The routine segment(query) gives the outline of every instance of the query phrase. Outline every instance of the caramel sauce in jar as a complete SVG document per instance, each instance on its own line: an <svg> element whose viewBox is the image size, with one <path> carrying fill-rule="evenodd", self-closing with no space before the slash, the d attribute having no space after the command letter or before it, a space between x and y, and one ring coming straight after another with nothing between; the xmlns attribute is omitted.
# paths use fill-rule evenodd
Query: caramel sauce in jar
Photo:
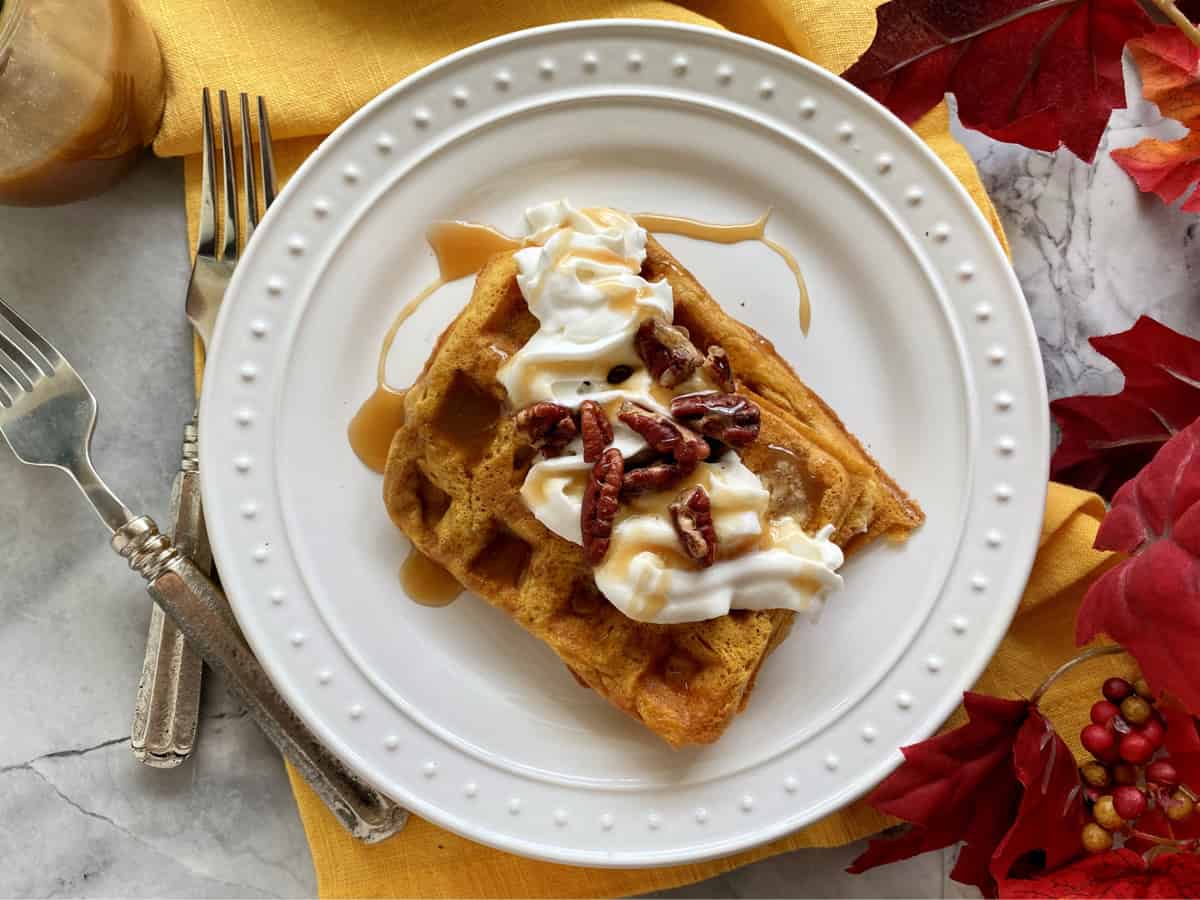
<svg viewBox="0 0 1200 900"><path fill-rule="evenodd" d="M164 100L164 74L157 39L147 23L127 0L5 0L0 9L0 203L29 206L65 203L91 196L108 188L130 169L139 152L152 141L160 123Z"/></svg>

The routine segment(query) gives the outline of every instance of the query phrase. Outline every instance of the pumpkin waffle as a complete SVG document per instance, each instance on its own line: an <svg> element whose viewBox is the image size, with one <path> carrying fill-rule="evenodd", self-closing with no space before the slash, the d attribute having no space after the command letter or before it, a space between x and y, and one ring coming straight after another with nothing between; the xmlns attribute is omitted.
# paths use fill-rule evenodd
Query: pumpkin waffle
<svg viewBox="0 0 1200 900"><path fill-rule="evenodd" d="M391 442L383 493L390 516L418 549L554 650L578 679L675 746L714 742L746 704L763 661L786 636L795 614L788 610L736 611L704 621L667 625L643 623L626 617L598 591L581 547L549 531L524 505L519 491L536 453L517 429L497 370L539 328L516 283L516 262L510 253L495 256L479 273L470 302L439 338L419 378L405 396L405 421ZM743 461L771 490L771 513L794 515L810 533L832 523L835 541L848 555L881 535L901 541L924 519L919 506L882 470L819 397L809 390L765 338L730 317L679 262L650 236L641 275L651 282L665 277L674 291L675 323L686 327L699 348L718 342L727 352L741 393L761 406L760 439L738 451Z"/></svg>

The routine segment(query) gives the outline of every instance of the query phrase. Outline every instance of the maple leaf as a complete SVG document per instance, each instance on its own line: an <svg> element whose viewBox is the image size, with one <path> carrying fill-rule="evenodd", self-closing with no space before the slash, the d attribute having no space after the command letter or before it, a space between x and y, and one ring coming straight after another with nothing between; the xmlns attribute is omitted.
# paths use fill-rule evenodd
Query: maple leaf
<svg viewBox="0 0 1200 900"><path fill-rule="evenodd" d="M1200 421L1196 421L1166 442L1147 466L1116 493L1110 510L1100 525L1094 544L1097 549L1122 551L1131 555L1091 584L1078 610L1076 640L1082 645L1103 632L1121 644L1137 659L1144 677L1155 690L1173 693L1187 709L1200 709L1200 556Z"/></svg>
<svg viewBox="0 0 1200 900"><path fill-rule="evenodd" d="M1035 879L1010 879L1001 883L1000 896L1007 898L1061 898L1065 897L1148 898L1200 897L1200 857L1190 853L1158 854L1149 863L1139 854L1128 849L1120 849L1087 857L1071 865L1045 873Z"/></svg>
<svg viewBox="0 0 1200 900"><path fill-rule="evenodd" d="M997 878L1006 876L1016 861L1038 850L1049 864L1061 864L1080 850L1079 835L1083 813L1076 764L1067 747L1029 701L1012 701L966 692L963 700L969 721L958 729L902 749L906 761L871 794L869 801L878 810L913 823L908 832L897 838L873 840L866 851L847 870L853 873L964 842L951 877L995 897Z"/></svg>
<svg viewBox="0 0 1200 900"><path fill-rule="evenodd" d="M1172 203L1185 195L1200 177L1200 49L1174 26L1160 26L1153 33L1129 42L1131 55L1141 75L1143 97L1157 104L1162 115L1178 120L1189 128L1189 133L1181 139L1170 141L1147 138L1132 147L1113 150L1111 155L1115 162L1132 177L1141 191L1154 193L1167 203ZM1185 212L1200 212L1200 191L1180 206Z"/></svg>
<svg viewBox="0 0 1200 900"><path fill-rule="evenodd" d="M954 93L961 123L1003 141L1016 142L1035 149L1054 150L1062 143L1086 161L1091 161L1112 109L1126 106L1121 58L1125 42L1152 29L1151 21L1135 0L979 0L970 4L955 0L891 0L877 9L877 32L871 46L844 75L911 125L950 93Z"/></svg>
<svg viewBox="0 0 1200 900"><path fill-rule="evenodd" d="M1164 24L1146 36L1129 41L1128 48L1141 76L1143 97L1158 106L1161 113L1186 125L1200 121L1200 93L1196 89L1196 79L1200 72L1200 47L1191 42L1177 27Z"/></svg>
<svg viewBox="0 0 1200 900"><path fill-rule="evenodd" d="M1084 395L1052 401L1050 407L1061 429L1061 440L1051 460L1051 477L1110 498L1120 487L1144 468L1169 439L1200 416L1200 341L1185 336L1144 315L1128 331L1090 339L1091 346L1115 363L1125 375L1123 391L1114 395Z"/></svg>
<svg viewBox="0 0 1200 900"><path fill-rule="evenodd" d="M1193 131L1183 138L1172 142L1147 137L1133 147L1111 150L1114 161L1131 177L1142 192L1155 194L1168 204L1180 199L1200 178L1200 133ZM1180 206L1181 211L1192 213L1200 212L1200 192L1196 192Z"/></svg>
<svg viewBox="0 0 1200 900"><path fill-rule="evenodd" d="M1031 709L1029 702L1005 700L968 692L962 700L969 720L960 728L901 749L906 761L876 788L868 800L874 808L912 823L913 827L899 838L872 840L867 850L846 870L855 873L965 841L952 876L956 880L979 887L984 893L995 894L989 869L991 856L1010 827L1020 803L1020 785L1012 766L1012 749L1017 736Z"/></svg>
<svg viewBox="0 0 1200 900"><path fill-rule="evenodd" d="M993 855L990 872L998 882L1008 877L1014 866L1027 854L1040 852L1045 869L1057 868L1082 853L1080 833L1087 820L1076 761L1070 750L1046 719L1034 710L1024 723L1014 743L1013 762L1018 779L1024 788L1015 821Z"/></svg>

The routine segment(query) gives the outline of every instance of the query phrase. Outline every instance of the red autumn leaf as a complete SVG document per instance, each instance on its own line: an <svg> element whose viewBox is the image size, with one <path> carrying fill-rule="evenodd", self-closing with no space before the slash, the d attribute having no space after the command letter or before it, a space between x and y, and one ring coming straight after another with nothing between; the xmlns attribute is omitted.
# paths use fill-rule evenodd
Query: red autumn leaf
<svg viewBox="0 0 1200 900"><path fill-rule="evenodd" d="M1082 849L1080 835L1087 818L1084 808L1077 764L1070 750L1046 719L1034 709L1025 721L1015 741L1013 759L1016 774L1024 789L1015 821L994 854L990 869L998 883L1007 878L1015 865L1027 854L1040 850L1043 866L1047 869L1057 868L1080 854Z"/></svg>
<svg viewBox="0 0 1200 900"><path fill-rule="evenodd" d="M1200 857L1190 853L1160 854L1148 863L1137 853L1126 848L1087 857L1069 866L1047 872L1034 879L1012 879L1001 882L1000 895L1006 898L1168 898L1200 897Z"/></svg>
<svg viewBox="0 0 1200 900"><path fill-rule="evenodd" d="M1177 763L1180 758L1195 757L1196 762L1200 764L1200 725L1195 716L1176 702L1173 698L1167 697L1158 703L1158 710L1164 719L1165 727L1163 746L1173 761ZM1197 778L1196 788L1200 788L1200 778Z"/></svg>
<svg viewBox="0 0 1200 900"><path fill-rule="evenodd" d="M1062 143L1088 162L1092 159L1112 109L1126 106L1121 57L1126 40L1146 33L1153 26L1136 0L982 0L966 4L958 0L891 0L877 9L877 32L871 46L844 75L911 125L950 93L955 94L960 121L999 140L1016 142L1035 149L1054 150Z"/></svg>
<svg viewBox="0 0 1200 900"><path fill-rule="evenodd" d="M1172 26L1161 26L1152 33L1129 43L1131 55L1141 75L1143 96L1156 104L1163 115L1180 121L1190 129L1189 134L1179 140L1167 141L1147 138L1132 147L1113 150L1111 155L1115 162L1133 178L1140 190L1154 193L1167 203L1172 203L1184 196L1200 178L1200 51L1179 29ZM1181 206L1184 211L1200 213L1200 193L1194 195Z"/></svg>
<svg viewBox="0 0 1200 900"><path fill-rule="evenodd" d="M1028 703L966 693L963 700L969 721L958 729L902 749L906 760L869 798L874 808L912 823L910 830L899 838L875 840L847 871L855 873L960 842L964 843L950 877L994 897L998 878L1006 876L1016 862L1038 850L1048 865L1060 865L1079 852L1083 812L1076 764L1070 752L1045 719Z"/></svg>
<svg viewBox="0 0 1200 900"><path fill-rule="evenodd" d="M1084 395L1052 401L1051 409L1061 429L1062 439L1051 460L1052 478L1111 497L1121 485L1137 474L1172 436L1200 416L1200 343L1143 315L1128 331L1089 340L1096 350L1116 363L1125 375L1125 386L1119 394L1098 396Z"/></svg>
<svg viewBox="0 0 1200 900"><path fill-rule="evenodd" d="M1138 661L1144 677L1155 690L1173 693L1189 709L1200 709L1200 543L1200 419L1168 440L1139 475L1119 489L1094 541L1097 549L1120 550L1131 556L1099 578L1086 593L1077 615L1077 643L1084 644L1103 632L1124 646Z"/></svg>
<svg viewBox="0 0 1200 900"><path fill-rule="evenodd" d="M994 884L989 871L991 858L1012 823L1019 805L1021 788L1012 765L1013 744L1032 707L1027 701L1012 701L966 692L963 701L969 720L960 728L901 749L906 761L876 788L868 800L876 809L912 823L913 827L899 838L872 840L867 850L854 861L847 871L855 873L965 841L951 878L975 886L994 896Z"/></svg>
<svg viewBox="0 0 1200 900"><path fill-rule="evenodd" d="M1197 88L1197 78L1200 74L1200 48L1176 27L1164 24L1142 38L1131 40L1128 45L1131 56L1141 75L1143 96L1158 106L1161 114L1189 126L1200 120L1200 92Z"/></svg>
<svg viewBox="0 0 1200 900"><path fill-rule="evenodd" d="M1169 141L1147 138L1132 147L1115 149L1111 153L1112 158L1134 181L1141 192L1157 194L1168 205L1184 196L1200 178L1200 133L1194 131L1179 140ZM1196 192L1179 207L1182 211L1191 213L1200 212L1200 192Z"/></svg>

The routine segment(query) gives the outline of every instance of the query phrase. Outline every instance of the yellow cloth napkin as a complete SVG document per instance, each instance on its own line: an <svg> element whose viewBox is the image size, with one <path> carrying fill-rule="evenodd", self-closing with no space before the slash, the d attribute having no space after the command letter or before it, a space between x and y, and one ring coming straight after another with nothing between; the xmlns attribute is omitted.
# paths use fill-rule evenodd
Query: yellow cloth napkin
<svg viewBox="0 0 1200 900"><path fill-rule="evenodd" d="M793 50L835 71L843 71L873 38L875 0L690 0L681 4L652 0L414 0L399 5L359 0L136 0L158 32L168 73L168 102L155 149L160 155L185 155L189 228L194 237L198 205L199 93L202 85L262 93L270 98L279 172L285 180L328 132L382 89L441 56L482 39L521 28L567 19L619 16L670 19L732 29ZM308 788L289 769L323 897L585 897L635 894L690 883L790 849L842 845L893 824L860 801L793 835L744 853L708 863L650 870L603 870L534 862L477 845L414 817L401 836L371 848L350 840ZM1017 618L976 689L1004 696L1028 695L1052 669L1073 655L1073 618L1086 584L1110 559L1090 548L1104 504L1093 495L1051 483L1038 557ZM1051 692L1042 705L1074 748L1101 674L1130 672L1129 661L1113 657L1081 667ZM1004 235L970 158L948 132L948 114L944 103L919 122L916 129L966 187L1004 243Z"/></svg>

